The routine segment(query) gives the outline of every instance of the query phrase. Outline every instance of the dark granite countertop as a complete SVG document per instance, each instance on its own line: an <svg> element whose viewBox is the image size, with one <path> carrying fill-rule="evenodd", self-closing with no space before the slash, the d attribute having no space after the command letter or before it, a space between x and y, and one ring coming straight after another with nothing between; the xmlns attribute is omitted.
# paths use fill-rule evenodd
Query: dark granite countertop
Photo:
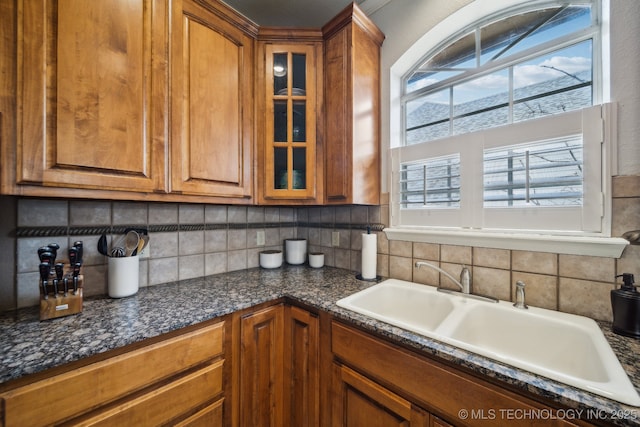
<svg viewBox="0 0 640 427"><path fill-rule="evenodd" d="M577 411L591 411L592 419L606 417L618 425L640 425L640 408L630 407L564 384L501 363L338 307L335 301L374 284L357 280L351 271L328 267L315 269L302 266L290 266L272 270L252 269L143 288L134 296L121 299L91 298L85 300L81 314L40 322L37 308L0 313L0 384L5 382L133 343L283 297L289 297L313 307L330 312L335 317L345 320L404 345L528 392L557 401ZM640 341L611 333L610 323L600 322L600 326L635 387L640 391Z"/></svg>

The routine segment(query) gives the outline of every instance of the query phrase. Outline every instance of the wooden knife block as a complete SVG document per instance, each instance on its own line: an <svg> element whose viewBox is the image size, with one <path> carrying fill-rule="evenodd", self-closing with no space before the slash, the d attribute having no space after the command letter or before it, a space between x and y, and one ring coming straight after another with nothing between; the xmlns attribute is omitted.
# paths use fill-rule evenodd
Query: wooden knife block
<svg viewBox="0 0 640 427"><path fill-rule="evenodd" d="M78 289L74 296L73 289L73 283L71 278L69 281L69 290L66 297L63 294L63 285L59 284L59 293L56 295L53 294L52 282L50 281L48 286L51 291L48 295L47 299L44 298L42 287L42 282L39 283L40 293L40 321L45 320L62 317L82 312L83 302L83 274L78 275Z"/></svg>

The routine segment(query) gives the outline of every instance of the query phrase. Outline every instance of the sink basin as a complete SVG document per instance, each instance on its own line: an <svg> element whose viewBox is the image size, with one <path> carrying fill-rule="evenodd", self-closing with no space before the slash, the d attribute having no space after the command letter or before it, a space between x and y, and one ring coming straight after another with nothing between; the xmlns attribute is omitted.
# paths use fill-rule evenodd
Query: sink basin
<svg viewBox="0 0 640 427"><path fill-rule="evenodd" d="M338 301L336 305L487 357L632 406L640 406L640 397L623 369L596 322L586 317L532 307L527 310L517 309L510 302L502 301L495 304L468 298L462 295L437 292L435 287L393 279L389 279Z"/></svg>
<svg viewBox="0 0 640 427"><path fill-rule="evenodd" d="M418 332L423 331L432 331L450 314L454 307L454 300L439 292L435 288L404 281L389 279L374 286L354 294L337 302L337 305L382 321L411 330Z"/></svg>

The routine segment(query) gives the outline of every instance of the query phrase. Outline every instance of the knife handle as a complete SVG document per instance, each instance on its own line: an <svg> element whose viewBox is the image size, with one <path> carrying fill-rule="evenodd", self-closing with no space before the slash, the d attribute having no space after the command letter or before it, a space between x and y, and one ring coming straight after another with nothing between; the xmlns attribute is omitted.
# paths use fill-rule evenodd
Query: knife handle
<svg viewBox="0 0 640 427"><path fill-rule="evenodd" d="M79 278L78 278L81 266L81 263L77 262L73 265L73 284L74 290L73 294L76 295L78 288L78 284Z"/></svg>
<svg viewBox="0 0 640 427"><path fill-rule="evenodd" d="M58 280L62 280L63 279L64 269L64 264L62 263L56 263L54 267L55 269L56 276Z"/></svg>
<svg viewBox="0 0 640 427"><path fill-rule="evenodd" d="M77 257L76 262L82 263L83 261L83 242L81 241L77 241L73 243L73 247L75 247L77 251Z"/></svg>
<svg viewBox="0 0 640 427"><path fill-rule="evenodd" d="M48 299L48 291L47 287L48 283L48 279L51 269L51 265L47 262L42 262L39 266L40 277L42 282L42 286L44 295L44 299Z"/></svg>
<svg viewBox="0 0 640 427"><path fill-rule="evenodd" d="M60 245L56 243L51 243L47 245L47 246L52 254L52 259L51 263L52 265L54 264L57 257L57 253L60 248Z"/></svg>
<svg viewBox="0 0 640 427"><path fill-rule="evenodd" d="M53 263L54 257L53 253L50 250L39 253L39 255L41 263L47 263L50 267Z"/></svg>
<svg viewBox="0 0 640 427"><path fill-rule="evenodd" d="M68 252L70 264L72 267L75 266L76 263L78 259L78 252L77 248L73 247L72 247L70 248L69 248Z"/></svg>

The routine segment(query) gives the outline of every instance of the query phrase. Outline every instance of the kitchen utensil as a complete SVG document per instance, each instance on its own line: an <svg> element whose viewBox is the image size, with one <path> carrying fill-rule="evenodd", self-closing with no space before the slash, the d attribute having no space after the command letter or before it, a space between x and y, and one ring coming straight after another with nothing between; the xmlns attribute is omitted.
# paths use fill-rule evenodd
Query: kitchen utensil
<svg viewBox="0 0 640 427"><path fill-rule="evenodd" d="M44 247L40 247L37 251L38 257L41 262L42 262L42 254L46 252L50 252L50 248L47 246L42 246Z"/></svg>
<svg viewBox="0 0 640 427"><path fill-rule="evenodd" d="M78 260L78 252L77 248L73 247L70 247L68 250L68 254L70 265L73 267L76 263Z"/></svg>
<svg viewBox="0 0 640 427"><path fill-rule="evenodd" d="M125 234L112 241L111 250L110 248L109 255L112 257L124 257L126 254L125 244L126 234Z"/></svg>
<svg viewBox="0 0 640 427"><path fill-rule="evenodd" d="M44 299L48 299L48 280L51 269L51 265L47 262L42 262L39 266L40 278L42 283L43 293L43 297Z"/></svg>
<svg viewBox="0 0 640 427"><path fill-rule="evenodd" d="M73 266L73 271L72 276L74 290L72 295L76 295L78 290L78 283L81 264L80 262L76 262Z"/></svg>
<svg viewBox="0 0 640 427"><path fill-rule="evenodd" d="M74 246L77 250L77 262L83 263L83 242L81 241L77 241L73 243L73 248Z"/></svg>
<svg viewBox="0 0 640 427"><path fill-rule="evenodd" d="M141 253L144 248L146 244L144 236L140 236L137 248L133 251L132 256L135 256ZM148 236L146 236L146 241L148 241Z"/></svg>
<svg viewBox="0 0 640 427"><path fill-rule="evenodd" d="M126 233L125 239L125 256L131 256L137 248L140 241L140 236L135 230L131 230Z"/></svg>
<svg viewBox="0 0 640 427"><path fill-rule="evenodd" d="M104 256L108 256L108 247L107 238L105 233L103 233L99 238L97 246L98 252Z"/></svg>
<svg viewBox="0 0 640 427"><path fill-rule="evenodd" d="M111 249L109 256L114 258L125 257L126 253L125 248L119 246Z"/></svg>
<svg viewBox="0 0 640 427"><path fill-rule="evenodd" d="M51 262L52 265L55 264L55 261L57 257L57 253L60 248L59 244L55 243L51 243L46 246L49 248L53 255L53 258Z"/></svg>
<svg viewBox="0 0 640 427"><path fill-rule="evenodd" d="M142 236L141 234L141 239L142 239L144 243L142 247L143 248L139 250L138 253L142 252L147 246L149 242L150 238L149 235L145 234L143 234Z"/></svg>
<svg viewBox="0 0 640 427"><path fill-rule="evenodd" d="M54 267L55 269L57 285L62 283L64 286L64 296L67 296L68 291L68 287L67 282L63 277L64 273L64 264L62 263L56 263Z"/></svg>
<svg viewBox="0 0 640 427"><path fill-rule="evenodd" d="M39 254L40 261L43 263L47 263L51 265L52 265L54 257L53 258L53 253L49 251L44 251Z"/></svg>

